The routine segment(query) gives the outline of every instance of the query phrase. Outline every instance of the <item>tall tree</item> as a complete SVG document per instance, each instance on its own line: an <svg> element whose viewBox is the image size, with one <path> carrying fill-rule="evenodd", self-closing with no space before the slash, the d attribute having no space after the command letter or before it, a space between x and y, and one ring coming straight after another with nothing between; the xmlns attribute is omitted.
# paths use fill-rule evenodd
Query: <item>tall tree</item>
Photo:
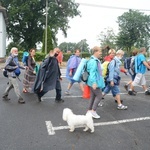
<svg viewBox="0 0 150 150"><path fill-rule="evenodd" d="M111 48L116 48L116 36L112 28L106 28L99 34L98 39L100 41L100 45L103 47L109 46Z"/></svg>
<svg viewBox="0 0 150 150"><path fill-rule="evenodd" d="M84 39L82 40L77 43L67 42L69 43L65 42L61 43L59 46L62 51L65 52L69 51L74 52L74 50L79 49L82 51L80 52L89 52L89 44L88 46L87 41L88 40Z"/></svg>
<svg viewBox="0 0 150 150"><path fill-rule="evenodd" d="M12 38L14 42L18 42L22 45L27 49L28 48L35 47L35 44L42 41L43 30L45 29L45 16L46 0L0 0L2 4L2 6L6 8L8 13L8 19L9 23L7 27L7 30L9 38ZM74 17L80 14L81 13L77 10L79 5L72 0L62 0L64 1L56 0L48 0L48 25L51 27L52 31L52 36L54 41L57 42L56 36L57 32L60 28L63 32L66 37L67 33L66 32L69 27L68 25L69 19Z"/></svg>
<svg viewBox="0 0 150 150"><path fill-rule="evenodd" d="M138 11L134 10L129 10L129 12L126 12L122 15L118 17L119 31L118 37L117 40L117 44L121 47L126 49L128 53L130 51L132 46L139 47L143 46L148 47L150 46L150 45L148 45L150 37L150 16Z"/></svg>

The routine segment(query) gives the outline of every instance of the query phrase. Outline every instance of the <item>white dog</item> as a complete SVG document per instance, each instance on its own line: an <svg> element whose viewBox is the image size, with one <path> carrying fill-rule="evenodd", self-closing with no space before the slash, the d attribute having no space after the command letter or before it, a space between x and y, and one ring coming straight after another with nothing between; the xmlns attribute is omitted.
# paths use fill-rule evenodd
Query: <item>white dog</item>
<svg viewBox="0 0 150 150"><path fill-rule="evenodd" d="M73 132L74 131L76 126L85 126L85 129L82 131L88 131L86 130L91 129L91 133L94 132L94 128L93 121L91 114L87 113L86 115L76 115L73 113L71 109L67 108L66 107L63 111L63 115L62 116L63 120L67 122L70 129L70 132Z"/></svg>

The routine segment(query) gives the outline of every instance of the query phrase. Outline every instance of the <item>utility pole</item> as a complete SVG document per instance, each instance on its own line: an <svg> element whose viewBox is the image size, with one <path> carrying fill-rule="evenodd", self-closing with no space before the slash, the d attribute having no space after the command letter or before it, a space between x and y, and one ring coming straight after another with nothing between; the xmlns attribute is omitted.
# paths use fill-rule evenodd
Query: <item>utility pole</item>
<svg viewBox="0 0 150 150"><path fill-rule="evenodd" d="M45 54L47 54L47 27L48 13L48 0L46 0L46 9L45 7L46 11L46 19L45 32Z"/></svg>

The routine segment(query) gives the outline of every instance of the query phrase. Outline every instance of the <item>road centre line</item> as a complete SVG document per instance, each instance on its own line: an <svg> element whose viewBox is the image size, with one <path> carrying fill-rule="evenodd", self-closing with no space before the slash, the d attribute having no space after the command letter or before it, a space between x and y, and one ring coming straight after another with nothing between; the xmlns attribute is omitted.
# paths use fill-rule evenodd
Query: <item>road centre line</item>
<svg viewBox="0 0 150 150"><path fill-rule="evenodd" d="M137 118L129 119L119 120L106 122L94 123L94 126L99 126L114 125L121 124L125 123L134 122L148 120L150 120L150 117L140 117L142 118ZM50 122L52 121L45 121L48 134L49 135L55 135L55 131L60 130L69 129L69 126L61 126L53 127L52 123ZM85 127L83 126L78 126L80 127L76 127L78 128Z"/></svg>

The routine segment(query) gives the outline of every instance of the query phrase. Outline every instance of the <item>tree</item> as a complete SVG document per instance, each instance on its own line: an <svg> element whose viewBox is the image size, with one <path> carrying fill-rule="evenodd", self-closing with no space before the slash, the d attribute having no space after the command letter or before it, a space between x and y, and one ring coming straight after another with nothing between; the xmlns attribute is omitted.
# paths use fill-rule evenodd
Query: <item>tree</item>
<svg viewBox="0 0 150 150"><path fill-rule="evenodd" d="M110 46L108 47L116 49L116 36L112 28L105 28L104 31L102 31L98 37L98 38L100 41L100 45L103 47Z"/></svg>
<svg viewBox="0 0 150 150"><path fill-rule="evenodd" d="M88 46L87 41L88 40L84 39L78 42L79 43L64 42L59 45L59 47L63 52L67 52L68 51L74 52L75 51L73 50L80 49L81 52L89 52L89 44Z"/></svg>
<svg viewBox="0 0 150 150"><path fill-rule="evenodd" d="M84 39L82 40L76 44L75 49L79 49L83 52L89 52L89 44L88 46L87 41L88 40Z"/></svg>
<svg viewBox="0 0 150 150"><path fill-rule="evenodd" d="M50 28L48 25L47 32L47 52L50 52L48 51L53 50L53 46L52 33ZM42 48L42 52L45 53L45 36L46 30L43 34L43 40L42 44L43 42Z"/></svg>
<svg viewBox="0 0 150 150"><path fill-rule="evenodd" d="M126 12L122 15L118 17L119 31L117 39L117 43L119 47L124 48L125 48L128 53L130 52L132 46L139 47L143 46L145 47L149 47L149 44L148 44L150 41L149 42L150 35L149 30L150 32L150 16L146 15L143 13L138 11L130 10L128 11L130 12Z"/></svg>
<svg viewBox="0 0 150 150"><path fill-rule="evenodd" d="M41 42L42 41L42 37L43 31L45 27L45 14L46 0L0 0L3 6L7 9L8 15L8 19L9 23L7 27L8 37L12 39L14 43L15 42L19 42L26 49L28 49L35 46L37 42ZM64 1L56 0L48 0L48 25L51 27L53 40L56 44L57 41L56 36L57 32L60 28L63 32L66 37L67 33L66 32L69 27L68 25L69 19L74 17L80 14L81 13L77 10L79 5L72 0L62 0Z"/></svg>

